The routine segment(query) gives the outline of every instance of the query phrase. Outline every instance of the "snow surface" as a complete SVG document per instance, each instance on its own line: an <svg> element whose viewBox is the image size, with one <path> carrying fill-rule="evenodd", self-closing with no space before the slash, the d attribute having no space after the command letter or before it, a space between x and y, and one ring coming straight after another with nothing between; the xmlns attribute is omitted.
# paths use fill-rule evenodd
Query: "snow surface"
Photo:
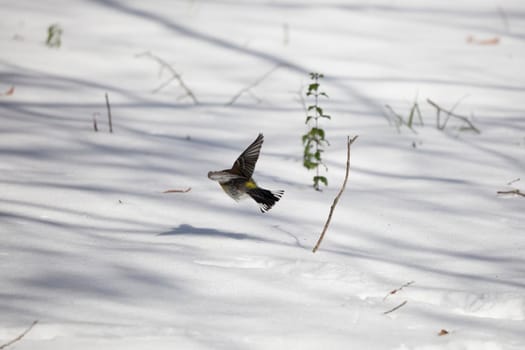
<svg viewBox="0 0 525 350"><path fill-rule="evenodd" d="M373 1L248 1L1 0L0 19L0 345L16 337L36 319L39 323L12 349L297 349L492 350L525 348L525 197L496 195L497 190L525 189L525 2L520 0L482 1L393 0ZM324 155L330 187L319 193L311 189L311 173L302 168L301 136L306 130L301 99L311 70L326 74L321 87L331 96L321 104L333 119L323 124L331 144ZM227 168L260 131L266 136L254 178L265 188L287 191L281 201L267 214L260 213L254 201L233 202L206 175L208 171ZM360 135L352 149L350 179L318 253L311 253L345 173L346 135ZM469 117L482 134L458 130L462 124L452 120L444 131L435 129L435 109L426 102L427 97L448 109ZM398 133L384 105L405 116L417 98L426 124L413 132L403 126ZM150 58L136 56L148 51L170 63L201 102L196 106L175 81L154 92L171 75ZM45 47L46 29L55 22L63 28L61 48ZM108 134L104 93L110 97L115 133ZM225 104L276 66L276 70L229 106ZM469 37L479 40L500 39L495 46L467 42ZM162 194L165 189L189 187L189 193ZM94 133L91 120L96 114L100 131ZM394 294L388 293L411 281L415 282ZM389 314L383 313L406 301L405 305ZM14 94L4 94L14 85Z"/></svg>

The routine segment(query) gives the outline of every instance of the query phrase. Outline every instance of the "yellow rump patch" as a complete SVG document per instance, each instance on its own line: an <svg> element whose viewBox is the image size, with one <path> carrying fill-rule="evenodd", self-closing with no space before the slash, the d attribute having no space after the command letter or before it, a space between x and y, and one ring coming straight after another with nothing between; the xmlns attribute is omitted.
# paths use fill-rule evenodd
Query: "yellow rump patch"
<svg viewBox="0 0 525 350"><path fill-rule="evenodd" d="M258 187L257 186L256 183L252 180L251 179L245 184L246 188L250 189L254 189Z"/></svg>

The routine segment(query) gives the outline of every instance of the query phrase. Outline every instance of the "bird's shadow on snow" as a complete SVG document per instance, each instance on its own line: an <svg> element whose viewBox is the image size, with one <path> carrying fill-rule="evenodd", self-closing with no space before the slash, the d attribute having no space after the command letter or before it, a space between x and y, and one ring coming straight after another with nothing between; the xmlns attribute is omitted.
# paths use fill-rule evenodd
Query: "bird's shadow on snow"
<svg viewBox="0 0 525 350"><path fill-rule="evenodd" d="M295 242L291 243L277 239L263 238L251 234L239 232L224 231L212 228L202 227L197 227L187 224L182 224L168 231L157 234L157 236L188 236L197 237L218 238L222 239L223 238L238 240L244 240L248 241L272 244L291 246L302 248L304 247L296 236L286 231L277 225L273 226L276 229L294 238Z"/></svg>
<svg viewBox="0 0 525 350"><path fill-rule="evenodd" d="M239 233L217 230L217 229L202 227L195 227L191 225L187 224L182 224L177 227L165 232L160 233L156 236L178 236L182 235L199 236L207 237L226 238L240 240L248 240L263 241L267 241L267 240L245 233Z"/></svg>

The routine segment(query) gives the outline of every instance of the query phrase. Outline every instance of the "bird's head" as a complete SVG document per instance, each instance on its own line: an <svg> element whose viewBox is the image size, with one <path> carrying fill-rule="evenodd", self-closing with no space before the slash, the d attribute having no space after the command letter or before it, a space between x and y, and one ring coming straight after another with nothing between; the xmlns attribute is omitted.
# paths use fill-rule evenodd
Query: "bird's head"
<svg viewBox="0 0 525 350"><path fill-rule="evenodd" d="M214 181L218 181L220 183L224 183L234 179L239 178L239 176L231 173L226 170L221 170L223 171L209 171L208 174L208 178Z"/></svg>

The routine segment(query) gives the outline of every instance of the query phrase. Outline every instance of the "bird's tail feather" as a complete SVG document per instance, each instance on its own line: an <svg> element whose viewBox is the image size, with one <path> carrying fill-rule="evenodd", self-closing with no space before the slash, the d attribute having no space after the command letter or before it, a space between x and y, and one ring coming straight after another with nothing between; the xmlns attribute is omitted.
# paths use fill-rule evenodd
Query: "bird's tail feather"
<svg viewBox="0 0 525 350"><path fill-rule="evenodd" d="M270 191L262 188L256 187L258 188L251 189L246 193L256 201L259 205L261 212L266 212L272 208L275 204L281 198L284 193L283 190L274 191Z"/></svg>

